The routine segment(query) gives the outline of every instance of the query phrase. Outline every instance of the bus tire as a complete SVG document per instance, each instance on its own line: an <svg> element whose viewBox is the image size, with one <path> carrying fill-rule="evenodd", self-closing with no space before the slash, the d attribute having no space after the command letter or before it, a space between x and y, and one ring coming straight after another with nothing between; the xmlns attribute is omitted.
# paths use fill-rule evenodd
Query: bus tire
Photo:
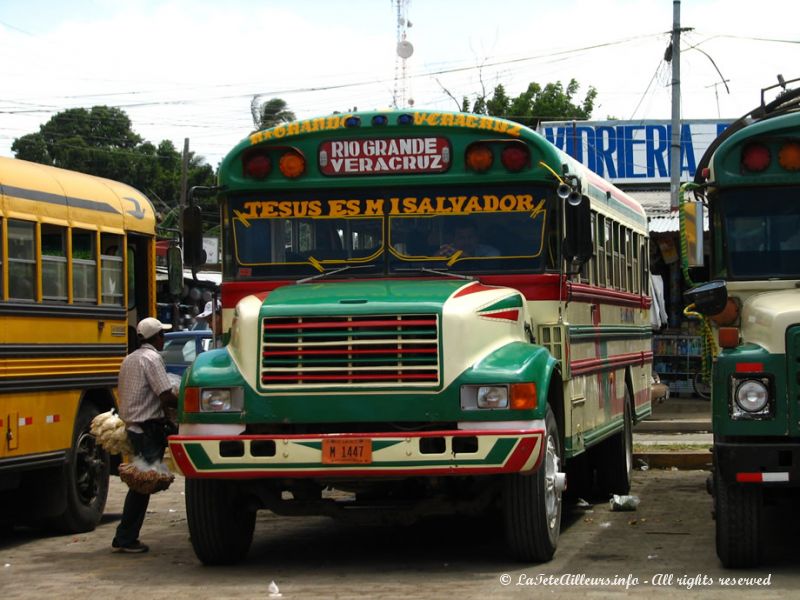
<svg viewBox="0 0 800 600"><path fill-rule="evenodd" d="M725 568L739 568L756 567L761 563L762 553L762 535L763 505L762 490L754 484L748 485L724 482L715 469L714 478L714 501L716 525L716 553Z"/></svg>
<svg viewBox="0 0 800 600"><path fill-rule="evenodd" d="M625 390L623 416L623 429L604 442L598 449L598 458L596 467L598 488L603 495L610 496L614 494L623 495L630 493L633 465L633 439L632 435L633 425L631 400L629 391L626 385Z"/></svg>
<svg viewBox="0 0 800 600"><path fill-rule="evenodd" d="M62 514L48 518L47 523L50 528L63 533L80 533L94 530L102 517L106 502L109 488L110 458L108 454L96 441L90 430L91 421L100 411L92 404L83 404L79 410L74 429L72 446L68 454L68 458L63 470L62 477L58 478L65 486L66 505Z"/></svg>
<svg viewBox="0 0 800 600"><path fill-rule="evenodd" d="M255 525L256 511L247 507L234 482L200 479L185 479L185 498L188 524L192 546L198 559L205 565L228 565L237 563L245 557L251 544Z"/></svg>
<svg viewBox="0 0 800 600"><path fill-rule="evenodd" d="M506 542L513 557L521 561L546 562L552 558L556 550L560 529L564 475L561 471L562 466L563 448L559 434L556 420L550 407L548 406L545 420L546 428L543 451L544 455L539 469L531 475L515 474L506 476L504 481L503 500Z"/></svg>

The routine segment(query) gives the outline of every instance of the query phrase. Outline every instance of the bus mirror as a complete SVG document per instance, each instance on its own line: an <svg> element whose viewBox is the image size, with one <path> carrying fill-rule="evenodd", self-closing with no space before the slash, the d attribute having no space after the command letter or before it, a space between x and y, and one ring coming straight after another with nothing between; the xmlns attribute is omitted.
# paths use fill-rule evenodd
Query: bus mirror
<svg viewBox="0 0 800 600"><path fill-rule="evenodd" d="M687 202L683 204L684 216L684 234L686 241L687 254L686 259L689 267L696 267L703 266L704 262L703 237L704 215L704 205L700 202Z"/></svg>
<svg viewBox="0 0 800 600"><path fill-rule="evenodd" d="M572 192L564 203L566 231L563 247L564 256L567 261L574 264L583 264L593 256L593 248L591 228L591 218L590 203L588 197Z"/></svg>
<svg viewBox="0 0 800 600"><path fill-rule="evenodd" d="M719 313L726 307L727 301L727 290L725 282L721 280L716 280L703 284L699 285L685 292L684 296L687 302L694 305L695 311L704 315L714 315Z"/></svg>
<svg viewBox="0 0 800 600"><path fill-rule="evenodd" d="M183 267L180 247L171 244L167 251L167 263L169 290L170 294L174 297L179 297L183 291Z"/></svg>
<svg viewBox="0 0 800 600"><path fill-rule="evenodd" d="M200 207L196 205L190 205L183 210L182 217L182 221L184 248L183 256L186 264L191 267L198 267L203 265L206 261L205 251L203 250L202 225L202 218Z"/></svg>

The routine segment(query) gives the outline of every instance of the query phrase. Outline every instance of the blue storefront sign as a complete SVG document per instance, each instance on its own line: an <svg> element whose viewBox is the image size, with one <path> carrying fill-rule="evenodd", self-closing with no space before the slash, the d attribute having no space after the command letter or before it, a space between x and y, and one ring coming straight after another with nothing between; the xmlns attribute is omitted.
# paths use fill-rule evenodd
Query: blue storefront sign
<svg viewBox="0 0 800 600"><path fill-rule="evenodd" d="M548 141L578 160L594 172L616 184L668 184L670 180L670 161L669 152L672 130L670 120L652 121L574 121L542 122L538 130ZM680 148L681 182L693 179L698 162L709 145L733 120L684 120L681 125Z"/></svg>

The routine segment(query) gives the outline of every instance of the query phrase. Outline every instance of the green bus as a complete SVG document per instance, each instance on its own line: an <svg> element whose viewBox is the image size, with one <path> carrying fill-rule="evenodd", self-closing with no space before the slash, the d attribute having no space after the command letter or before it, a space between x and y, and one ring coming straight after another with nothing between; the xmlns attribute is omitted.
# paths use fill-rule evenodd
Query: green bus
<svg viewBox="0 0 800 600"><path fill-rule="evenodd" d="M687 292L687 299L714 321L721 351L714 361L711 382L714 469L709 488L714 496L717 554L725 567L752 567L762 561L764 542L764 505L800 486L800 257L800 100L800 89L784 91L773 101L762 105L730 126L710 147L699 164L695 194L709 207L711 281Z"/></svg>
<svg viewBox="0 0 800 600"><path fill-rule="evenodd" d="M294 122L254 133L233 149L220 165L218 190L223 234L223 323L228 345L199 356L184 378L179 411L180 433L170 439L171 453L186 479L187 518L196 555L206 564L231 563L244 557L252 541L256 510L267 509L279 514L323 514L347 518L397 518L503 510L508 549L520 560L546 561L556 552L567 474L573 490L590 487L605 493L627 493L630 487L633 423L649 415L652 358L646 217L641 205L527 128L504 119L461 113L388 111L339 114ZM189 257L196 255L196 210L185 217Z"/></svg>

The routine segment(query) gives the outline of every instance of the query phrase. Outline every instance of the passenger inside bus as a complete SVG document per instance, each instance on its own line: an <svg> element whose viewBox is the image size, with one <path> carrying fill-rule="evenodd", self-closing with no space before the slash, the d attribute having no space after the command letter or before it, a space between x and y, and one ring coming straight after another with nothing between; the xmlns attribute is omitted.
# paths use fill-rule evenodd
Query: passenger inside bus
<svg viewBox="0 0 800 600"><path fill-rule="evenodd" d="M500 256L499 250L493 246L481 242L480 236L476 224L466 221L457 225L454 231L452 242L442 244L437 252L437 256L451 256L460 250L460 256L465 257L495 257Z"/></svg>

